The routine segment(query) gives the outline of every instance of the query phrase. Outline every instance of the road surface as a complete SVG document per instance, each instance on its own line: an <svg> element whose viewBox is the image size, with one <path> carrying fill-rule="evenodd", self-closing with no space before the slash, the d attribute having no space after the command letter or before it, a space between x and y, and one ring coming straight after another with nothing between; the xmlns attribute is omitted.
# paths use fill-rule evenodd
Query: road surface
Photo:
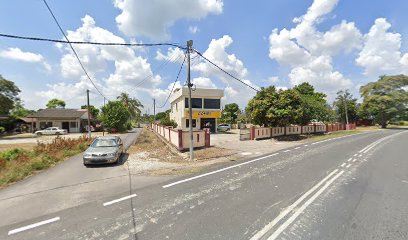
<svg viewBox="0 0 408 240"><path fill-rule="evenodd" d="M51 211L37 217L12 222L0 226L0 239L252 239L408 239L408 131L400 130L387 130L366 133L306 144L282 150L276 153L218 167L196 175L180 177L143 188L136 188L123 182L122 192L109 192L91 201L58 211ZM21 218L11 210L6 213L1 213L3 220ZM45 204L44 208L52 208L54 204ZM73 199L65 199L66 204Z"/></svg>

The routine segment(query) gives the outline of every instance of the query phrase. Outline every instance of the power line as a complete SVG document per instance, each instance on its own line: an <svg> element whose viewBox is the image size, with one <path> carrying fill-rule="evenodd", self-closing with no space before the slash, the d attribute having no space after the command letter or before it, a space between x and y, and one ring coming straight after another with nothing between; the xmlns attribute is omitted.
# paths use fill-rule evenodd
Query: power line
<svg viewBox="0 0 408 240"><path fill-rule="evenodd" d="M225 70L220 67L216 64L201 54L198 50L194 49L192 50L195 52L205 60L223 72L232 78L240 82L250 88L257 92L259 91L259 90L246 83L242 80L234 76Z"/></svg>
<svg viewBox="0 0 408 240"><path fill-rule="evenodd" d="M99 94L106 99L110 100L104 96L104 95L98 88L86 70L79 57L77 53L70 42L64 31L60 25L58 21L53 13L46 0L43 0L43 1L58 27L65 38L70 46L81 67L88 79L92 84Z"/></svg>
<svg viewBox="0 0 408 240"><path fill-rule="evenodd" d="M68 44L88 45L92 45L113 46L121 46L136 47L140 47L169 46L176 47L184 50L187 48L176 43L110 43L102 42L80 41L71 41L54 39L46 38L35 37L23 36L8 34L0 33L0 37L19 39L24 40L39 41Z"/></svg>
<svg viewBox="0 0 408 240"><path fill-rule="evenodd" d="M165 106L169 99L174 89L176 83L179 77L181 72L186 59L186 55L185 53L183 61L179 70L176 78L174 82L171 90L163 105L157 108L163 108Z"/></svg>

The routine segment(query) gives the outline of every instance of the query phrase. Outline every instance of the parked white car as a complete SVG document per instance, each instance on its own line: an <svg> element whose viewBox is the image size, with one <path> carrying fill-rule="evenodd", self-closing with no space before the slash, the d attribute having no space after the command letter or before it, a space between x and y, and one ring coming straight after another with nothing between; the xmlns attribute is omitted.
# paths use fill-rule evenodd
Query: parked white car
<svg viewBox="0 0 408 240"><path fill-rule="evenodd" d="M231 125L229 124L220 124L219 126L218 124L217 130L220 132L230 131L231 129Z"/></svg>
<svg viewBox="0 0 408 240"><path fill-rule="evenodd" d="M49 127L43 130L36 131L34 134L38 136L45 135L62 135L67 134L67 130L58 128L59 127Z"/></svg>

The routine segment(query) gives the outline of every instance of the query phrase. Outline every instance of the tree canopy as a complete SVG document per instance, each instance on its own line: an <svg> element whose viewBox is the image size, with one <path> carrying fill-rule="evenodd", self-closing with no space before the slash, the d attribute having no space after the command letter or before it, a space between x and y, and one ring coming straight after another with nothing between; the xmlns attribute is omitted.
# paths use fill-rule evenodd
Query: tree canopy
<svg viewBox="0 0 408 240"><path fill-rule="evenodd" d="M54 98L54 99L49 100L47 104L46 105L47 108L65 108L66 104L65 101Z"/></svg>
<svg viewBox="0 0 408 240"><path fill-rule="evenodd" d="M13 82L5 79L0 75L0 114L3 115L7 115L17 102L21 101L20 100L17 95L21 92L20 90Z"/></svg>
<svg viewBox="0 0 408 240"><path fill-rule="evenodd" d="M128 110L123 104L121 101L111 101L105 106L101 108L101 113L100 117L102 121L103 125L109 129L115 129L119 131L122 131L126 129L125 125L128 121L130 114Z"/></svg>
<svg viewBox="0 0 408 240"><path fill-rule="evenodd" d="M128 111L130 113L130 117L132 120L139 121L140 119L141 113L141 109L143 106L140 101L135 98L131 98L128 93L125 93L123 92L116 98L121 101L124 106Z"/></svg>
<svg viewBox="0 0 408 240"><path fill-rule="evenodd" d="M408 84L408 76L402 75L389 76L383 75L375 82L371 82L360 88L360 92L363 98L362 108L374 117L375 121L380 124L382 128L386 128L390 120L406 113L408 104L408 94L407 90Z"/></svg>
<svg viewBox="0 0 408 240"><path fill-rule="evenodd" d="M322 121L327 119L329 113L329 109L323 93L315 92L313 86L308 83L303 83L293 88L285 90L278 90L273 86L266 88L262 88L249 102L246 111L250 120L255 124L267 126L286 126L292 124L306 124L314 120Z"/></svg>
<svg viewBox="0 0 408 240"><path fill-rule="evenodd" d="M100 111L99 109L92 105L90 105L90 111L91 115L95 118L97 118ZM82 104L81 109L87 109L87 105L83 105Z"/></svg>
<svg viewBox="0 0 408 240"><path fill-rule="evenodd" d="M236 123L237 119L240 114L241 111L240 110L238 104L234 103L229 103L231 104L226 104L221 114L221 119L223 122L233 124L231 123Z"/></svg>
<svg viewBox="0 0 408 240"><path fill-rule="evenodd" d="M337 92L337 96L336 99L333 104L336 112L337 117L340 123L341 122L346 123L346 109L347 111L347 115L349 123L353 123L357 121L358 119L358 110L357 99L353 97L351 93L347 90L343 91L341 91Z"/></svg>

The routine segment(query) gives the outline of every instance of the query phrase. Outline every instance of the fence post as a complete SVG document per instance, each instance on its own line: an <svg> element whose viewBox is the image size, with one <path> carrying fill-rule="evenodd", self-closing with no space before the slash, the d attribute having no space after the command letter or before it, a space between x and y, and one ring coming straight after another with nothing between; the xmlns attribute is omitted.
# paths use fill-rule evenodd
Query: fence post
<svg viewBox="0 0 408 240"><path fill-rule="evenodd" d="M250 140L254 140L255 136L255 126L251 126L250 131Z"/></svg>
<svg viewBox="0 0 408 240"><path fill-rule="evenodd" d="M209 128L205 128L205 147L210 147L210 130Z"/></svg>
<svg viewBox="0 0 408 240"><path fill-rule="evenodd" d="M171 144L171 134L170 133L171 129L169 127L168 130L169 130L168 133L169 141Z"/></svg>
<svg viewBox="0 0 408 240"><path fill-rule="evenodd" d="M178 150L181 150L179 151L183 150L183 131L184 130L180 129L178 131Z"/></svg>

